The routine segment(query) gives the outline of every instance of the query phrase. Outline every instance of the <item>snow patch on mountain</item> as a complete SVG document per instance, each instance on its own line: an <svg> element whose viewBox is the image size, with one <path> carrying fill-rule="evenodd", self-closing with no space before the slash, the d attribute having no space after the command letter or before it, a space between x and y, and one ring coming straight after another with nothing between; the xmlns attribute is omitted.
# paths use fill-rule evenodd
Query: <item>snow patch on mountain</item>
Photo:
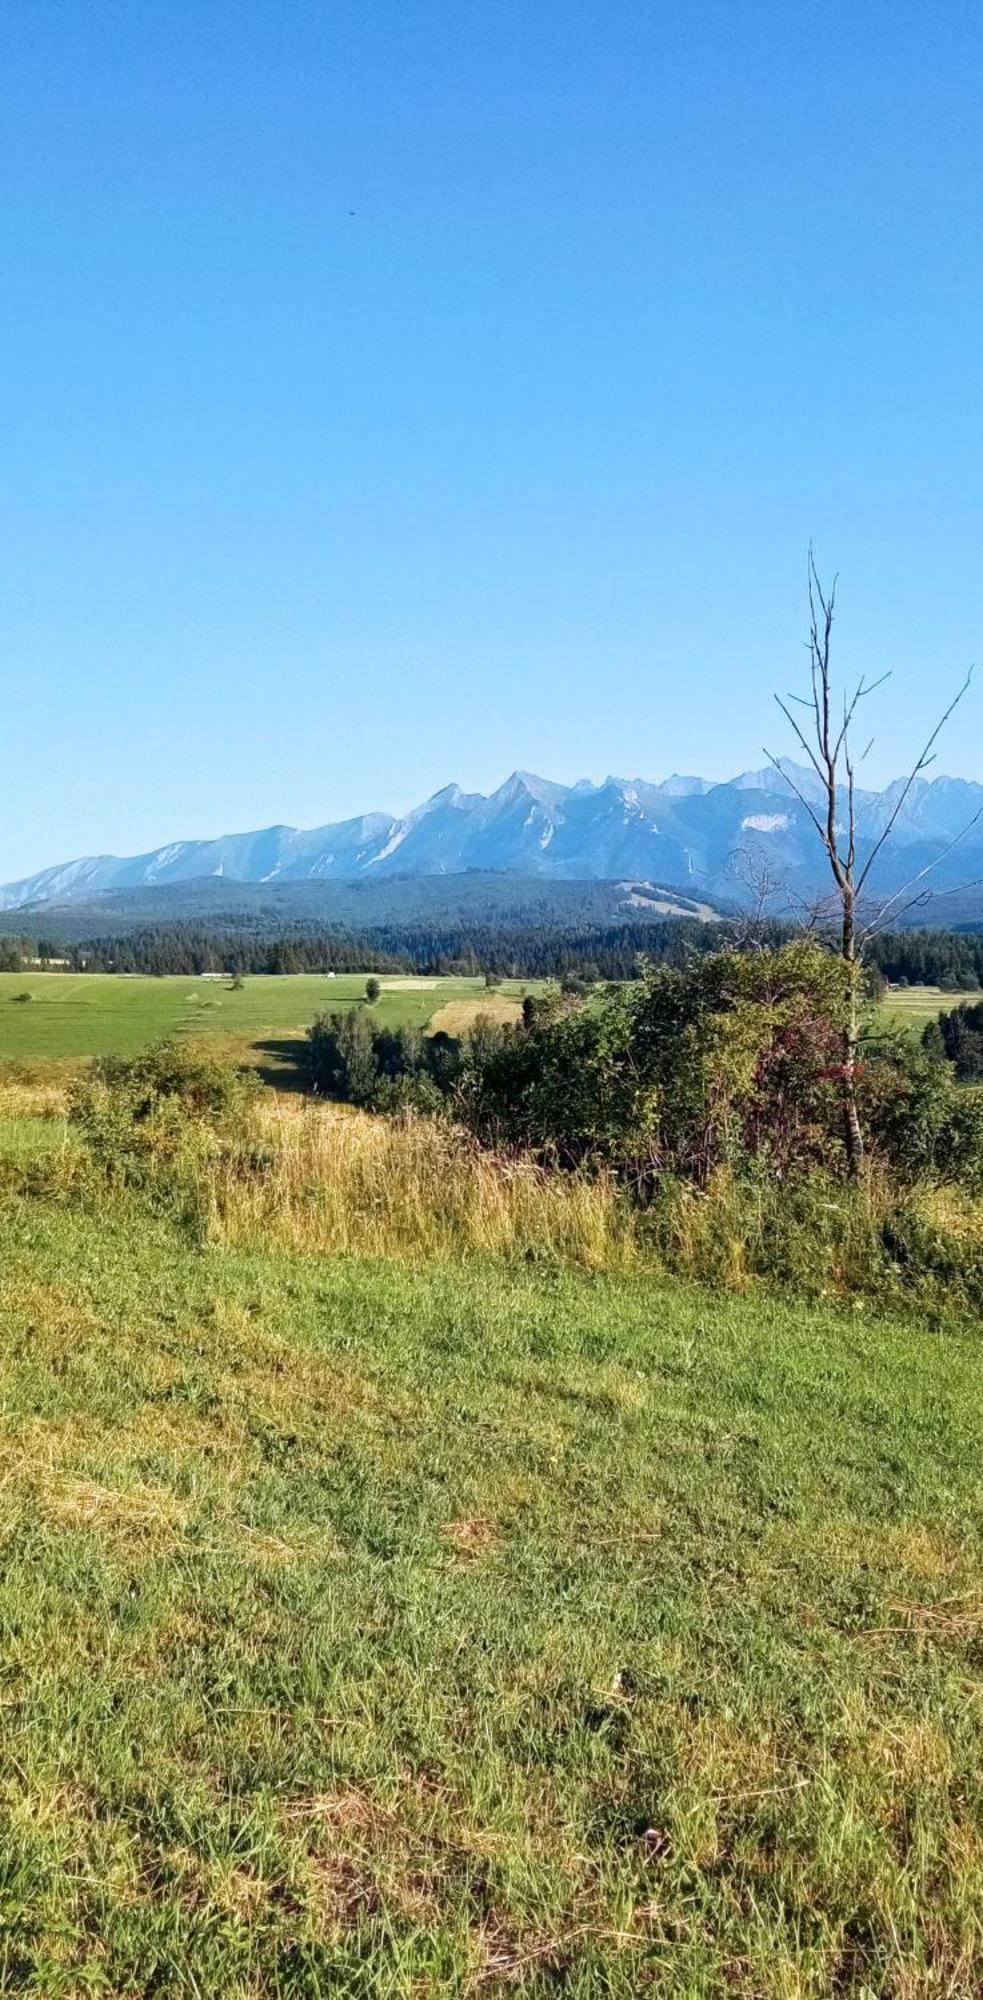
<svg viewBox="0 0 983 2000"><path fill-rule="evenodd" d="M388 858L405 840L409 831L408 825L404 824L396 829L384 846L371 856L367 865L374 866Z"/></svg>

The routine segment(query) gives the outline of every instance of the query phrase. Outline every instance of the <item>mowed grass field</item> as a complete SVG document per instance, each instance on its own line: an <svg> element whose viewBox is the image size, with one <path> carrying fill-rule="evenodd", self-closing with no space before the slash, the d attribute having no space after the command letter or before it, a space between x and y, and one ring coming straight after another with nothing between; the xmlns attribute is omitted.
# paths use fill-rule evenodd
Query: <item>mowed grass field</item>
<svg viewBox="0 0 983 2000"><path fill-rule="evenodd" d="M26 1039L8 1058L0 1121L0 1992L114 2000L432 2000L564 1994L575 2000L827 2000L968 2000L983 1990L983 1379L978 1325L955 1331L758 1292L715 1294L632 1267L591 1268L592 1232L571 1181L538 1232L517 1223L546 1197L512 1168L491 1190L471 1163L429 1158L427 1132L284 1097L262 1107L299 1182L278 1234L260 1204L244 1232L173 1227L129 1199L20 1175L23 1164L65 1147L62 1072L98 1050L130 1052L168 1032L206 1036L222 1055L288 1047L322 1006L359 1003L365 978L250 980L239 995L214 982L31 977L32 1003L0 1007ZM440 1009L519 1003L471 981L394 981L382 992L378 1019L433 1021ZM314 1209L343 1157L360 1218ZM511 1255L474 1254L500 1230Z"/></svg>
<svg viewBox="0 0 983 2000"><path fill-rule="evenodd" d="M263 1060L265 1043L287 1043L300 1037L318 1012L364 1001L366 974L248 976L242 991L232 990L229 980L33 972L25 974L0 974L0 1063L71 1066L99 1054L132 1055L165 1035L209 1036L219 1054L233 1060ZM372 1017L385 1025L411 1023L422 1028L441 1010L451 1006L458 1031L481 1012L517 1014L522 987L516 981L487 993L482 979L416 979L381 975L382 993ZM17 998L26 992L33 996L26 1003Z"/></svg>
<svg viewBox="0 0 983 2000"><path fill-rule="evenodd" d="M939 988L927 986L912 986L908 988L893 989L888 992L883 1002L883 1010L896 1025L908 1028L915 1034L920 1034L929 1021L937 1019L940 1011L948 1011L968 1001L981 997L971 992L947 992Z"/></svg>
<svg viewBox="0 0 983 2000"><path fill-rule="evenodd" d="M318 1011L364 1002L366 974L249 976L242 991L235 991L226 979L34 973L0 975L0 1062L42 1070L51 1064L67 1069L100 1054L132 1055L165 1035L207 1037L216 1053L229 1060L256 1062L287 1081L292 1043L300 1039ZM542 982L507 981L489 991L481 979L382 977L382 994L372 1013L380 1023L439 1027L452 1034L464 1033L479 1013L498 1021L518 1019L523 991L540 992ZM918 1032L941 1010L969 997L923 986L889 992L883 1009L892 1022ZM33 997L25 1003L17 998L25 991Z"/></svg>
<svg viewBox="0 0 983 2000"><path fill-rule="evenodd" d="M564 1993L577 1996L973 1996L983 1989L983 1387L978 1340L784 1301L714 1297L680 1285L476 1263L453 1267L198 1250L160 1224L13 1202L0 1216L3 1281L0 1464L0 1990L59 1996L420 1996Z"/></svg>

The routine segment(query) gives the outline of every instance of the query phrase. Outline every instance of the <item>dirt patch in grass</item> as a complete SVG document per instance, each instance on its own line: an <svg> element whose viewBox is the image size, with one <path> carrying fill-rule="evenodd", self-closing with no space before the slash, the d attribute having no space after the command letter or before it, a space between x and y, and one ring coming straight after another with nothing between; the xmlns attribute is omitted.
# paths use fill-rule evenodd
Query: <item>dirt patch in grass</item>
<svg viewBox="0 0 983 2000"><path fill-rule="evenodd" d="M489 1922L482 1926L474 1940L476 1964L468 1990L472 1993L501 1991L517 1984L536 1969L547 1972L555 1968L559 1949L557 1939L550 1937L518 1938L502 1925Z"/></svg>
<svg viewBox="0 0 983 2000"><path fill-rule="evenodd" d="M465 1559L472 1560L494 1552L499 1546L499 1535L493 1523L484 1517L458 1519L448 1524L444 1531L445 1538L458 1555Z"/></svg>
<svg viewBox="0 0 983 2000"><path fill-rule="evenodd" d="M284 1810L285 1821L300 1828L307 1850L306 1869L316 1913L331 1929L344 1928L383 1911L405 1924L417 1925L434 1921L439 1915L438 1888L444 1844L408 1822L396 1808L388 1806L354 1785L334 1792L292 1802Z"/></svg>

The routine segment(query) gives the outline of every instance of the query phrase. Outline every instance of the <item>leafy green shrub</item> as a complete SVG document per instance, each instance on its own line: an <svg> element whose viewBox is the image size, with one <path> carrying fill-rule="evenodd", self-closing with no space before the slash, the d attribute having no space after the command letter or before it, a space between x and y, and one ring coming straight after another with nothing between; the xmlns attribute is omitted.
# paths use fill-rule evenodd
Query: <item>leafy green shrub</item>
<svg viewBox="0 0 983 2000"><path fill-rule="evenodd" d="M379 1078L379 1069L375 1054L375 1038L372 1024L358 1008L319 1015L307 1032L306 1069L312 1088L330 1097L363 1106L369 1103Z"/></svg>
<svg viewBox="0 0 983 2000"><path fill-rule="evenodd" d="M308 1030L305 1065L312 1088L320 1094L364 1108L395 1110L412 1105L432 1112L442 1109L460 1073L461 1044L442 1032L428 1038L413 1026L377 1027L362 1009L349 1009L320 1015Z"/></svg>
<svg viewBox="0 0 983 2000"><path fill-rule="evenodd" d="M421 1069L412 1073L380 1077L373 1090L371 1108L376 1112L391 1114L413 1111L435 1117L443 1112L446 1106L446 1097L432 1076Z"/></svg>
<svg viewBox="0 0 983 2000"><path fill-rule="evenodd" d="M591 1160L612 1164L643 1191L661 1174L677 1172L704 1185L718 1166L762 1153L782 1176L830 1158L839 1147L845 979L841 964L813 945L798 943L777 951L717 953L681 969L649 967L639 983L609 992L598 1005L524 1010L523 1028L464 1043L458 1100L463 1116L485 1143L527 1148L546 1161L573 1168Z"/></svg>
<svg viewBox="0 0 983 2000"><path fill-rule="evenodd" d="M192 1055L168 1040L133 1059L106 1058L96 1062L69 1095L69 1122L94 1173L105 1186L142 1190L157 1207L192 1221L200 1218L207 1203L209 1175L219 1162L245 1175L261 1170L269 1163L269 1151L262 1143L254 1117L259 1088L255 1075Z"/></svg>
<svg viewBox="0 0 983 2000"><path fill-rule="evenodd" d="M873 1144L896 1176L909 1185L919 1180L957 1184L983 1193L983 1088L959 1085L953 1065L940 1056L935 1039L923 1037L920 1049L902 1034L884 1049L877 1060L865 1069L861 1087L861 1106Z"/></svg>
<svg viewBox="0 0 983 2000"><path fill-rule="evenodd" d="M955 1091L939 1140L936 1163L940 1175L945 1179L958 1183L983 1196L983 1086L967 1087Z"/></svg>
<svg viewBox="0 0 983 2000"><path fill-rule="evenodd" d="M530 1151L545 1163L574 1168L592 1162L611 1166L647 1201L663 1176L678 1176L704 1188L723 1167L747 1176L757 1166L783 1184L820 1174L836 1177L843 1171L843 1067L846 984L843 963L806 941L771 951L714 953L680 968L649 968L638 984L616 989L594 1005L529 1013L521 1030L484 1028L462 1043L455 1101L458 1111L484 1144ZM906 1186L922 1177L983 1186L983 1121L956 1083L951 1065L899 1034L873 1046L858 1075L858 1106L875 1161L888 1165Z"/></svg>
<svg viewBox="0 0 983 2000"><path fill-rule="evenodd" d="M907 1036L901 1035L882 1044L875 1059L864 1065L859 1092L861 1115L874 1148L907 1181L935 1172L944 1144L944 1135L956 1093L952 1069L929 1049L914 1047Z"/></svg>

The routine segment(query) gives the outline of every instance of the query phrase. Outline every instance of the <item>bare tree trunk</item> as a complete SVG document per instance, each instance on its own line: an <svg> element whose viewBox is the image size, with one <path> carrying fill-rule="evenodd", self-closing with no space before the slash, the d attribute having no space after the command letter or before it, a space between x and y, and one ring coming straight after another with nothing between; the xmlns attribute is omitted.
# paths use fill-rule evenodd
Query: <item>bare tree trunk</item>
<svg viewBox="0 0 983 2000"><path fill-rule="evenodd" d="M847 974L846 1014L843 1035L843 1126L846 1163L852 1178L863 1172L865 1150L857 1099L857 1080L860 1027L861 951L870 926L857 937L857 910L872 869L891 834L915 783L934 760L936 740L970 685L972 669L937 723L897 792L888 818L862 862L858 862L858 826L855 795L852 729L860 704L882 684L887 674L870 684L863 675L843 704L841 723L832 720L831 635L835 612L836 579L827 593L821 587L811 546L808 561L810 686L808 696L775 697L820 786L819 803L807 796L782 762L770 752L765 752L807 814L825 851L840 909L840 951ZM789 703L804 709L809 720L801 725ZM885 908L897 903L906 890L888 899ZM928 870L923 868L908 887L916 886ZM845 793L846 827L839 821Z"/></svg>
<svg viewBox="0 0 983 2000"><path fill-rule="evenodd" d="M847 1015L844 1033L843 1095L844 1140L848 1172L855 1179L862 1173L865 1150L857 1103L857 1072L859 1041L859 999L860 969L856 947L855 898L849 890L842 898L841 952L847 972Z"/></svg>

